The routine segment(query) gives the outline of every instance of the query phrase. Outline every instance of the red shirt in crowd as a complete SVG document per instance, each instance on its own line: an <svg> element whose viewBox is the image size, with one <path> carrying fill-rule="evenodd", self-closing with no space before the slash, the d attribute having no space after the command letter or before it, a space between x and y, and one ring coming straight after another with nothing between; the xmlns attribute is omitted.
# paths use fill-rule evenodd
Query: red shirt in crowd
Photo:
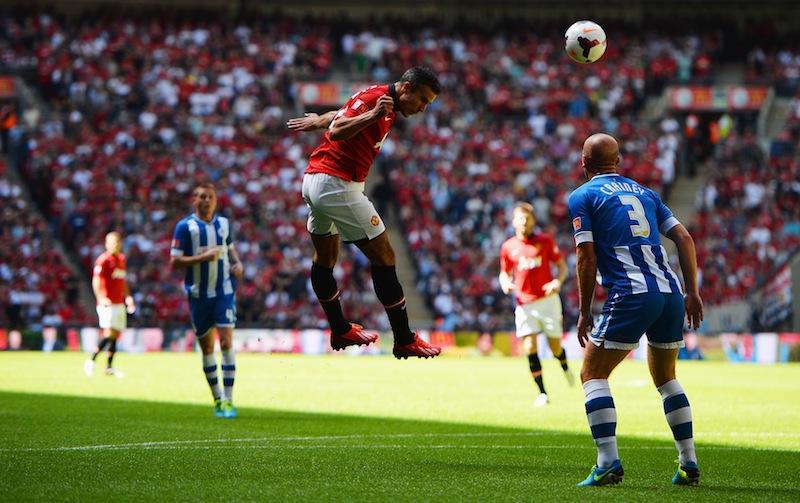
<svg viewBox="0 0 800 503"><path fill-rule="evenodd" d="M105 297L109 298L112 304L123 304L125 299L126 273L126 263L124 254L120 253L115 255L105 252L97 258L93 271L93 275L99 278L99 290Z"/></svg>
<svg viewBox="0 0 800 503"><path fill-rule="evenodd" d="M326 131L322 144L312 152L306 173L325 173L348 181L363 182L366 178L370 168L396 118L396 112L393 111L363 129L349 139L335 141L330 139L330 130ZM396 99L393 83L386 85L374 85L353 95L336 115L334 121L340 117L356 117L374 108L379 97L383 95L389 95Z"/></svg>
<svg viewBox="0 0 800 503"><path fill-rule="evenodd" d="M518 305L527 304L545 296L543 285L553 280L551 265L561 260L562 256L553 238L545 234L535 234L525 239L520 240L516 236L509 239L502 245L500 254L501 270L513 276L515 293Z"/></svg>

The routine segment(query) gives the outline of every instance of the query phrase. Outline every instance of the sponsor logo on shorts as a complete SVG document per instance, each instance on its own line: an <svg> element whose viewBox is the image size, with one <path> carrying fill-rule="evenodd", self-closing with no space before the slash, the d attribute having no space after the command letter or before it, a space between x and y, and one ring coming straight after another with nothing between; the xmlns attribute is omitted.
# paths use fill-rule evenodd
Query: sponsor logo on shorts
<svg viewBox="0 0 800 503"><path fill-rule="evenodd" d="M376 227L380 224L380 220L378 216L377 215L373 215L371 218L370 223L374 226Z"/></svg>

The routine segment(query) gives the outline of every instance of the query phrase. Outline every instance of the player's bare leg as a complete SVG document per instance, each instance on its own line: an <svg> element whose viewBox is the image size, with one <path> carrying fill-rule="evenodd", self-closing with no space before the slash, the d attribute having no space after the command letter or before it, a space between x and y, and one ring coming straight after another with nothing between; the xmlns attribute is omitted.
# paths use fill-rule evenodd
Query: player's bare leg
<svg viewBox="0 0 800 503"><path fill-rule="evenodd" d="M397 277L395 265L395 254L388 237L388 233L384 232L371 240L362 240L355 243L370 261L373 283L377 297L384 306L391 325L394 337L394 345L393 354L398 358L418 357L425 358L434 357L440 354L441 349L431 345L426 342L410 329L404 293Z"/></svg>
<svg viewBox="0 0 800 503"><path fill-rule="evenodd" d="M552 353L559 362L569 386L572 387L575 385L575 377L569 369L565 351L560 338L548 337L547 340Z"/></svg>
<svg viewBox="0 0 800 503"><path fill-rule="evenodd" d="M233 405L233 389L236 371L235 359L235 355L233 347L233 327L218 327L217 330L219 335L221 354L222 352L221 366L223 385L223 396L222 405L224 418L234 418L238 415L236 409Z"/></svg>
<svg viewBox="0 0 800 503"><path fill-rule="evenodd" d="M215 403L214 410L215 417L224 417L223 398L223 392L219 383L217 363L214 354L214 329L213 327L204 334L198 336L198 344L202 353L203 370L205 375Z"/></svg>
<svg viewBox="0 0 800 503"><path fill-rule="evenodd" d="M315 250L311 273L312 286L329 323L331 331L331 347L335 350L343 349L349 346L370 344L378 339L378 335L373 332L365 331L361 325L348 322L344 316L339 299L340 292L333 274L333 269L338 259L340 239L338 234L320 236L311 234L312 240Z"/></svg>
<svg viewBox="0 0 800 503"><path fill-rule="evenodd" d="M534 406L539 407L546 406L549 402L549 397L546 392L543 382L541 362L538 353L538 342L536 334L531 334L523 337L523 348L526 353L532 378L539 389L539 393L534 402Z"/></svg>
<svg viewBox="0 0 800 503"><path fill-rule="evenodd" d="M582 486L613 484L621 482L624 472L618 455L616 435L617 414L608 381L608 377L617 365L625 358L629 351L600 348L588 342L581 372L581 378L586 399L585 408L590 429L598 451L596 464L589 476L577 485Z"/></svg>
<svg viewBox="0 0 800 503"><path fill-rule="evenodd" d="M693 437L693 428L691 407L682 387L676 378L676 362L679 348L661 349L649 345L648 350L648 364L653 382L661 395L663 402L665 417L672 431L676 447L679 454L679 467L672 480L675 485L696 485L699 481L700 476Z"/></svg>

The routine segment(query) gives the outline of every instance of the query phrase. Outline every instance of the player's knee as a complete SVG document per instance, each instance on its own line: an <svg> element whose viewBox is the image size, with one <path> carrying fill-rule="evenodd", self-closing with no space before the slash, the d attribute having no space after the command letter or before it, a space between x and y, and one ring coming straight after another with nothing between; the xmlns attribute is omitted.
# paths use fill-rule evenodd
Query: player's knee
<svg viewBox="0 0 800 503"><path fill-rule="evenodd" d="M591 361L585 359L580 374L581 382L585 383L587 381L594 379L608 379L610 372L605 371L597 365L592 363Z"/></svg>
<svg viewBox="0 0 800 503"><path fill-rule="evenodd" d="M674 367L671 369L665 369L661 371L655 372L651 372L651 376L654 384L657 388L672 380L676 379L676 375Z"/></svg>
<svg viewBox="0 0 800 503"><path fill-rule="evenodd" d="M336 255L328 253L322 253L316 252L313 259L313 263L325 268L332 268L336 265L337 259Z"/></svg>

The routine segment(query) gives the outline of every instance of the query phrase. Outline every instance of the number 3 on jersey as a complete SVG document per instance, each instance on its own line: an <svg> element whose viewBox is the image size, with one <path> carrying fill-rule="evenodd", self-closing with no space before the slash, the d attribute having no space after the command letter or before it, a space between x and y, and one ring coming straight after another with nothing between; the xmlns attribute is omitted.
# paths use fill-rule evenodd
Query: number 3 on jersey
<svg viewBox="0 0 800 503"><path fill-rule="evenodd" d="M644 237L646 238L650 236L650 226L643 207L640 201L636 196L628 195L620 195L619 198L623 205L632 207L633 211L628 211L628 215L631 220L637 223L629 226L634 237Z"/></svg>

